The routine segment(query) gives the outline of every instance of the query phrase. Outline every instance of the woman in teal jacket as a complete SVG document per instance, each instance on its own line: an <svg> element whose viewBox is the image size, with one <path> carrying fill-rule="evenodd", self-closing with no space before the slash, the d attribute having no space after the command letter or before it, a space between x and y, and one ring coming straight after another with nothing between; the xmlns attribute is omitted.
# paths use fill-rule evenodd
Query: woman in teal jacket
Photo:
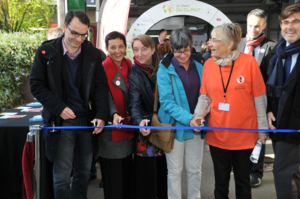
<svg viewBox="0 0 300 199"><path fill-rule="evenodd" d="M199 55L195 55L191 56L192 43L192 36L189 30L185 28L181 28L172 31L170 39L172 50L162 61L159 66L157 76L160 104L158 115L160 122L165 123L173 123L174 119L177 127L183 126L198 126L201 122L201 118L193 115L198 100L204 59ZM184 158L187 172L188 194L188 199L200 199L201 170L204 140L201 138L198 132L191 130L177 129L175 133L174 147L171 152L166 153L168 172L168 197L174 199L181 199L181 178Z"/></svg>

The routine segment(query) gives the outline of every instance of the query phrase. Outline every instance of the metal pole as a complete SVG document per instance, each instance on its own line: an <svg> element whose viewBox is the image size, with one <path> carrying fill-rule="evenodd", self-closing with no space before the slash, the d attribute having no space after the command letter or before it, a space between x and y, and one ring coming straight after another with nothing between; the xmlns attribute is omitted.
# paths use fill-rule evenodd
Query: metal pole
<svg viewBox="0 0 300 199"><path fill-rule="evenodd" d="M40 176L41 167L40 160L41 162L40 153L40 133L41 127L38 125L30 125L29 130L35 134L35 168L36 186L36 199L40 199L40 181L41 183Z"/></svg>

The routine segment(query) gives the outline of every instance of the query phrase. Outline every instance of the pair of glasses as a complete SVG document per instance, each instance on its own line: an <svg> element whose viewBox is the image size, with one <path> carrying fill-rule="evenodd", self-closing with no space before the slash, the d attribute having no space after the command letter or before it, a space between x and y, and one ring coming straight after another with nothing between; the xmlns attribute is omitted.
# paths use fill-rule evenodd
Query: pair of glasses
<svg viewBox="0 0 300 199"><path fill-rule="evenodd" d="M212 40L211 37L208 41L210 44L210 42L213 43L221 42L223 40L219 40L214 38Z"/></svg>
<svg viewBox="0 0 300 199"><path fill-rule="evenodd" d="M296 26L300 24L300 21L298 20L294 20L290 22L288 21L283 21L281 22L283 26L288 26L290 23L292 26Z"/></svg>
<svg viewBox="0 0 300 199"><path fill-rule="evenodd" d="M183 54L187 55L191 54L191 50L185 50L183 51L175 51L173 52L175 56L181 56Z"/></svg>
<svg viewBox="0 0 300 199"><path fill-rule="evenodd" d="M68 25L67 27L70 31L73 37L78 38L79 36L83 39L85 39L87 37L88 33L82 34L79 33L75 31L70 29Z"/></svg>

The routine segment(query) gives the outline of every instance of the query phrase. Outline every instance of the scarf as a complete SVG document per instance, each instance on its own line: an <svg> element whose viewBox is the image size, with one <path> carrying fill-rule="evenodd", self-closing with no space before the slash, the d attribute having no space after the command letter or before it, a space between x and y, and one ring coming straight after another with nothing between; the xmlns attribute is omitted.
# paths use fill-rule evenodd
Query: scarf
<svg viewBox="0 0 300 199"><path fill-rule="evenodd" d="M130 60L125 58L122 61L121 68L114 62L110 56L108 56L103 63L103 66L105 69L109 87L113 98L116 109L120 115L124 118L123 123L124 124L131 125L132 123L130 119L128 122L127 118L129 118L128 110L126 110L126 97L127 97L125 93L119 87L120 84L118 85L115 84L114 80L116 76L117 72L117 70L119 71L128 89L128 71L130 70L131 66L132 65ZM133 129L124 129L112 128L112 141L115 142L126 139L131 140L134 136ZM120 77L117 77L118 80L120 80Z"/></svg>
<svg viewBox="0 0 300 199"><path fill-rule="evenodd" d="M157 55L156 51L152 56L152 65L154 66L139 63L136 59L137 58L133 57L134 61L135 65L136 64L138 68L147 74L148 78L154 82L155 84L156 80L156 74L158 70L159 58Z"/></svg>
<svg viewBox="0 0 300 199"><path fill-rule="evenodd" d="M232 61L234 61L239 57L240 53L238 50L233 50L228 56L227 58L223 58L217 59L219 58L214 58L215 63L220 66L224 66L231 65L232 63Z"/></svg>
<svg viewBox="0 0 300 199"><path fill-rule="evenodd" d="M282 37L278 43L276 47L276 53L270 60L267 73L269 77L266 84L267 84L267 95L273 97L277 97L279 98L281 94L281 90L283 86L284 82L284 67L282 63L282 59L286 59L287 56L290 56L294 54L299 53L300 49L300 40L287 46L286 47L286 42L284 38Z"/></svg>
<svg viewBox="0 0 300 199"><path fill-rule="evenodd" d="M263 33L255 39L253 40L251 40L247 37L246 36L247 42L246 40L246 45L248 49L249 50L245 53L248 54L252 55L254 45L255 46L257 46L261 44L261 43L265 38L265 34Z"/></svg>

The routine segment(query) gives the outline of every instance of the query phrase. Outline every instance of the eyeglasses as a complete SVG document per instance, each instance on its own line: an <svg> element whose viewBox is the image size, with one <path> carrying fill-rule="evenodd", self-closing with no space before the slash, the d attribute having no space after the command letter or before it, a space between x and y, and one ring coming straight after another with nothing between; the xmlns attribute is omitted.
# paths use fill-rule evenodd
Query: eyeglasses
<svg viewBox="0 0 300 199"><path fill-rule="evenodd" d="M185 50L183 51L175 51L173 52L175 56L181 56L183 54L187 55L191 54L191 50Z"/></svg>
<svg viewBox="0 0 300 199"><path fill-rule="evenodd" d="M75 31L70 29L68 25L67 27L70 31L73 37L78 38L79 36L84 39L87 37L88 33L82 34L79 33Z"/></svg>
<svg viewBox="0 0 300 199"><path fill-rule="evenodd" d="M210 44L210 42L213 43L221 42L223 40L219 40L214 38L212 40L211 37L208 41Z"/></svg>
<svg viewBox="0 0 300 199"><path fill-rule="evenodd" d="M294 26L296 26L300 24L300 21L298 20L294 20L290 22L288 21L283 21L281 22L283 26L288 26L290 24Z"/></svg>

